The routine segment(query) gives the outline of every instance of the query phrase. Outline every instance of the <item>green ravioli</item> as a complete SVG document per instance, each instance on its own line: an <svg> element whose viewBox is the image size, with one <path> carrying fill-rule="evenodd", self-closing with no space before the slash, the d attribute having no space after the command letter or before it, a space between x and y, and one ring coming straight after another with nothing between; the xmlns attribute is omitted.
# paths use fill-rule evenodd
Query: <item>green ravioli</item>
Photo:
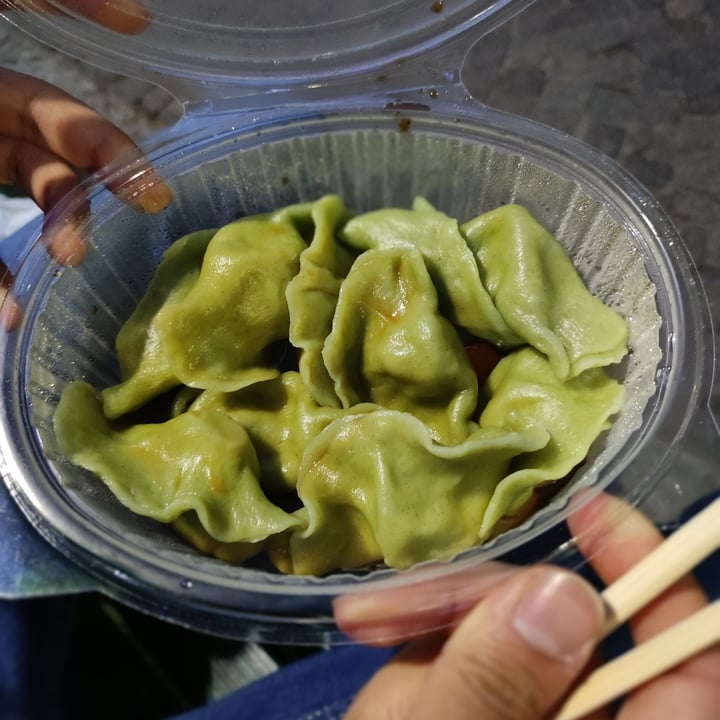
<svg viewBox="0 0 720 720"><path fill-rule="evenodd" d="M553 236L521 205L507 205L484 214L463 225L461 229L477 258L484 283L504 320L518 337L547 356L556 374L561 378L573 377L592 367L603 367L620 361L627 352L628 332L624 319L592 295L586 288L566 252Z"/></svg>
<svg viewBox="0 0 720 720"><path fill-rule="evenodd" d="M377 249L419 250L427 266L438 295L442 312L452 321L474 335L492 342L501 347L512 347L520 344L520 340L506 323L483 284L473 255L458 227L457 221L437 210L422 198L417 198L412 209L389 208L373 211L356 216L345 225L340 236L341 241L358 250Z"/></svg>
<svg viewBox="0 0 720 720"><path fill-rule="evenodd" d="M141 406L162 392L181 384L204 389L233 390L277 375L277 370L269 364L270 348L275 341L287 338L290 319L284 289L299 267L299 256L306 246L297 229L291 224L259 218L239 220L216 231L198 232L185 237L167 251L145 296L118 335L117 346L121 372L121 383L103 392L104 409L108 417L118 417Z"/></svg>
<svg viewBox="0 0 720 720"><path fill-rule="evenodd" d="M476 544L481 523L494 489L507 472L511 461L515 456L542 448L548 440L546 431L533 429L523 432L478 428L461 443L451 447L435 444L424 424L410 414L381 409L365 414L343 416L330 425L308 446L301 468L298 491L308 515L307 529L294 531L288 540L291 571L300 574L323 574L334 568L381 560L394 568L407 568L418 562L447 558Z"/></svg>
<svg viewBox="0 0 720 720"><path fill-rule="evenodd" d="M509 432L542 431L549 435L549 442L541 448L516 458L507 476L498 483L480 528L480 539L485 540L491 537L496 525L505 514L511 513L525 502L537 486L563 478L584 460L592 444L601 432L606 429L612 416L620 411L624 397L624 388L601 368L591 368L568 380L558 378L547 358L532 348L524 348L512 353L498 364L488 380L486 389L490 397L479 419L480 427L502 429Z"/></svg>
<svg viewBox="0 0 720 720"><path fill-rule="evenodd" d="M297 520L270 502L261 489L258 480L259 468L255 451L244 429L226 414L213 410L206 412L186 412L164 423L113 426L103 415L101 404L94 391L86 382L76 381L65 389L54 417L56 432L60 447L70 461L95 473L106 483L116 497L133 512L168 523L193 510L211 536L223 542L256 542L297 525Z"/></svg>
<svg viewBox="0 0 720 720"><path fill-rule="evenodd" d="M320 404L339 407L340 403L322 357L322 350L325 339L330 332L341 285L354 258L344 247L336 242L336 233L349 216L349 212L338 196L330 195L308 205L308 214L312 220L313 228L312 241L300 257L300 268L298 273L288 284L286 292L290 315L289 338L292 345L300 349L299 370L303 380L315 400Z"/></svg>
<svg viewBox="0 0 720 720"><path fill-rule="evenodd" d="M453 324L439 313L436 291L419 251L414 248L401 249L367 250L355 261L341 289L332 329L325 342L323 357L343 407L348 408L362 402L371 402L387 408L408 412L423 420L435 439L446 444L458 443L467 436L469 422L477 404L477 379Z"/></svg>

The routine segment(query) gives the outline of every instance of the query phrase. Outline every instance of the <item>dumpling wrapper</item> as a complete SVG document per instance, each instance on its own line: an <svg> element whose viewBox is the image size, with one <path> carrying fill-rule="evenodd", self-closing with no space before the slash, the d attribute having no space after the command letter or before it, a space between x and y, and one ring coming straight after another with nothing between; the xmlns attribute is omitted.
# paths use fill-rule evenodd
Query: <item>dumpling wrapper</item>
<svg viewBox="0 0 720 720"><path fill-rule="evenodd" d="M333 569L355 566L383 559L391 567L403 569L423 561L447 559L477 543L480 524L496 485L507 472L511 460L518 455L540 449L548 440L547 433L539 428L518 432L478 427L463 443L449 447L436 444L424 424L409 414L390 410L380 409L361 415L347 415L333 422L308 445L301 469L298 490L307 518L307 528L288 533L285 550L276 552L274 560L281 562L281 569L299 574L322 575Z"/></svg>
<svg viewBox="0 0 720 720"><path fill-rule="evenodd" d="M298 491L305 507L297 513L308 527L273 537L268 543L268 552L281 570L298 574L322 574L338 568L355 567L383 560L390 566L401 570L426 560L446 559L492 537L504 517L519 510L538 486L564 478L585 459L592 444L623 405L624 387L599 368L590 369L577 378L559 381L545 356L531 348L521 348L504 357L490 376L485 389L489 397L476 430L461 444L449 447L434 443L426 426L407 413L379 409L361 416L348 415L333 422L309 446L301 468Z"/></svg>
<svg viewBox="0 0 720 720"><path fill-rule="evenodd" d="M168 249L145 295L118 335L117 346L121 369L121 383L102 392L106 417L115 418L140 407L156 396L177 385L231 391L251 383L277 376L278 370L270 364L269 348L275 341L287 338L289 318L284 288L299 268L299 255L307 247L297 229L292 224L261 218L243 218L216 231L198 232L179 240Z"/></svg>
<svg viewBox="0 0 720 720"><path fill-rule="evenodd" d="M563 247L525 208L519 205L507 205L483 214L463 225L460 229L477 258L483 282L505 322L523 341L546 355L558 377L563 379L577 376L589 368L606 366L620 361L627 353L628 327L621 316L590 293Z"/></svg>
<svg viewBox="0 0 720 720"><path fill-rule="evenodd" d="M232 564L240 564L266 550L268 540L263 540L255 542L221 542L210 535L204 527L196 514L191 511L181 515L171 523L172 527L184 540L204 554Z"/></svg>
<svg viewBox="0 0 720 720"><path fill-rule="evenodd" d="M165 304L184 297L197 281L206 249L216 230L210 229L191 233L179 239L169 247L157 268L146 292L129 318L121 328L116 338L116 346L121 382L104 390L102 394L105 415L109 418L117 418L142 406L150 399L181 384L164 360L163 351L156 322L157 315Z"/></svg>
<svg viewBox="0 0 720 720"><path fill-rule="evenodd" d="M429 427L434 438L445 444L454 444L465 439L469 431L469 424L477 403L477 378L456 329L439 311L435 288L418 249L411 247L365 251L356 259L341 288L331 332L326 339L322 354L329 373L335 383L335 391L345 409L362 402L371 402L390 409L411 413Z"/></svg>
<svg viewBox="0 0 720 720"><path fill-rule="evenodd" d="M564 382L557 377L549 360L533 348L521 348L501 360L489 377L485 389L491 395L479 419L480 427L502 429L510 432L541 431L549 435L549 442L541 448L514 458L510 473L500 481L495 489L482 522L479 535L482 542L488 540L503 516L521 507L529 498L535 487L564 478L585 459L594 441L609 425L610 418L621 410L625 393L623 385L608 376L604 368L592 368Z"/></svg>
<svg viewBox="0 0 720 720"><path fill-rule="evenodd" d="M336 418L346 412L338 408L320 406L314 401L298 372L289 371L276 378L230 393L221 393L206 390L191 406L193 410L218 410L232 418L246 430L257 454L260 470L260 481L266 493L285 493L295 489L303 454L308 443Z"/></svg>
<svg viewBox="0 0 720 720"><path fill-rule="evenodd" d="M480 338L486 339L503 348L511 348L522 342L506 323L483 284L473 255L460 231L456 220L437 210L423 198L416 198L412 209L386 208L361 214L348 221L339 235L341 241L358 250L376 249L393 249L402 251L416 249L420 251L436 288L442 312L453 322Z"/></svg>
<svg viewBox="0 0 720 720"><path fill-rule="evenodd" d="M264 372L266 378L277 374L277 370L269 365L268 350L274 342L288 338L289 316L284 290L299 268L299 257L306 244L296 228L289 224L261 219L246 218L223 227L215 234L207 248L199 277L190 291L181 299L167 302L159 313L156 322L165 358L171 370L183 384L193 387L229 391L245 386L249 367Z"/></svg>
<svg viewBox="0 0 720 720"><path fill-rule="evenodd" d="M191 511L195 512L205 530L216 540L229 543L262 541L269 536L297 526L298 520L269 501L258 484L258 461L253 447L244 429L226 414L213 410L206 412L185 412L164 423L132 425L117 429L105 418L99 398L87 383L77 380L66 387L54 416L54 426L60 448L70 461L92 472L102 479L119 501L135 513L168 523Z"/></svg>
<svg viewBox="0 0 720 720"><path fill-rule="evenodd" d="M340 198L330 194L307 206L308 214L314 226L312 239L306 250L300 255L300 270L287 286L286 293L290 317L289 330L289 342L301 351L299 355L299 371L312 396L319 404L331 407L341 407L322 357L322 348L326 337L330 333L340 287L354 259L354 255L336 241L336 232L351 215Z"/></svg>

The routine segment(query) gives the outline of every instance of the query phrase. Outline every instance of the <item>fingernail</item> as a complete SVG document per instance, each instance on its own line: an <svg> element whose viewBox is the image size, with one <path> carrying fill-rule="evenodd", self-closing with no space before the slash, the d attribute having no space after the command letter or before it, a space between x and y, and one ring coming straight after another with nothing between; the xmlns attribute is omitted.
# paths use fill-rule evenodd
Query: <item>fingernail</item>
<svg viewBox="0 0 720 720"><path fill-rule="evenodd" d="M534 586L525 589L515 609L513 620L514 629L530 646L554 659L567 662L588 651L600 636L604 614L603 606L600 597L583 579L569 573L559 571L549 578L541 577L533 580Z"/></svg>
<svg viewBox="0 0 720 720"><path fill-rule="evenodd" d="M153 169L144 169L122 183L115 183L108 181L110 187L122 200L142 212L149 213L159 213L169 205L173 198L173 194L171 189Z"/></svg>
<svg viewBox="0 0 720 720"><path fill-rule="evenodd" d="M148 27L151 21L151 15L147 8L134 0L115 0L115 3L104 3L90 12L81 7L82 12L103 26L124 34L131 35L142 33Z"/></svg>
<svg viewBox="0 0 720 720"><path fill-rule="evenodd" d="M84 237L83 223L79 221L68 220L64 225L57 225L45 230L44 241L50 255L60 264L69 267L77 266L83 261L87 253L87 244Z"/></svg>
<svg viewBox="0 0 720 720"><path fill-rule="evenodd" d="M173 195L171 190L163 181L159 179L147 183L138 195L136 199L142 210L147 213L156 213L160 212L168 206L173 199Z"/></svg>
<svg viewBox="0 0 720 720"><path fill-rule="evenodd" d="M0 329L9 332L15 330L19 326L22 315L22 311L19 305L9 295L4 289L0 289Z"/></svg>
<svg viewBox="0 0 720 720"><path fill-rule="evenodd" d="M390 640L405 639L456 625L477 604L481 601L501 583L511 576L518 573L518 567L497 562L487 562L481 567L401 588L396 588L365 593L359 592L335 598L333 604L335 619L342 630L358 641L370 644L383 644Z"/></svg>

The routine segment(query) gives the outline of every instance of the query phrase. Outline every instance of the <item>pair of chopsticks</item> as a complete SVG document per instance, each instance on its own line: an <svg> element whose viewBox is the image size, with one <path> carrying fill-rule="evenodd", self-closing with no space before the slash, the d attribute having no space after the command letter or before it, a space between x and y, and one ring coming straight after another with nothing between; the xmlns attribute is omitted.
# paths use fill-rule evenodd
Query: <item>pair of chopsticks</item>
<svg viewBox="0 0 720 720"><path fill-rule="evenodd" d="M616 699L637 686L659 675L720 641L720 600L716 600L698 612L594 671L569 697L555 716L555 720L576 720ZM609 610L604 634L610 633L720 547L720 498L718 498L671 535L656 549L604 591L602 596Z"/></svg>

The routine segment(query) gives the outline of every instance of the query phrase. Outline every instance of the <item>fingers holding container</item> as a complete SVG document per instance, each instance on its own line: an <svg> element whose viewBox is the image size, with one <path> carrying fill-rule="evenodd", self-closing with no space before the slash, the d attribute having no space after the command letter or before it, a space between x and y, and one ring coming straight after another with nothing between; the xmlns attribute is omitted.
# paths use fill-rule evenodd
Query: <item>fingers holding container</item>
<svg viewBox="0 0 720 720"><path fill-rule="evenodd" d="M160 212L173 198L170 189L152 167L133 140L111 122L64 91L44 81L4 69L0 69L0 169L0 184L13 186L33 199L45 214L52 212L69 193L80 185L87 175L96 174L110 190L141 212ZM88 199L80 192L43 234L42 239L50 255L62 265L75 265L82 261L86 251L82 227L89 211ZM4 327L13 327L18 321L18 306L7 294L13 280L4 266L2 272L3 303L0 318Z"/></svg>
<svg viewBox="0 0 720 720"><path fill-rule="evenodd" d="M151 17L149 10L141 3L134 0L116 0L112 3L105 0L35 0L32 4L32 11L53 14L63 14L79 16L114 31L127 35L134 35L143 32L150 23ZM21 0L0 0L0 12L15 11L23 11L25 3Z"/></svg>

